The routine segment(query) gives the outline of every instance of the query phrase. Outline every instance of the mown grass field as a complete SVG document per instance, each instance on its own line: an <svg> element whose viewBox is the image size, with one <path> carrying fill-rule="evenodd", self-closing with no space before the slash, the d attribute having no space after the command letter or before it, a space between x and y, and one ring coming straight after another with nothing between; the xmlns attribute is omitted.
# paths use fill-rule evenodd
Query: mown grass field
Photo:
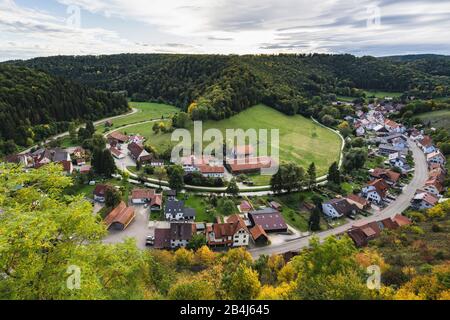
<svg viewBox="0 0 450 320"><path fill-rule="evenodd" d="M449 132L450 130L450 110L440 110L438 111L430 112L422 114L417 117L425 123L426 123L430 122L431 126L437 128L446 128Z"/></svg>
<svg viewBox="0 0 450 320"><path fill-rule="evenodd" d="M112 130L123 126L148 120L158 119L162 118L166 118L171 115L180 111L180 109L170 105L154 103L146 102L129 102L130 107L134 108L138 110L136 113L116 119L112 121L113 125L107 130ZM104 129L104 124L100 124L102 125L97 126L97 132L103 133Z"/></svg>
<svg viewBox="0 0 450 320"><path fill-rule="evenodd" d="M257 105L242 112L228 119L217 121L208 121L203 124L203 130L214 128L220 129L225 138L225 133L226 129L241 129L245 130L252 129L279 129L280 137L280 141L279 152L281 161L294 162L305 167L309 166L311 162L315 162L319 174L322 175L326 173L329 167L334 161L338 161L342 142L338 135L316 124L312 121L299 115L289 116L283 114L269 107L262 105ZM157 148L166 145L170 144L171 134L167 133L166 134L160 133L155 135L152 129L152 123L140 124L123 129L129 134L139 134L145 136L151 144ZM191 123L188 128L191 132L194 130Z"/></svg>
<svg viewBox="0 0 450 320"><path fill-rule="evenodd" d="M386 97L393 97L391 98L398 97L399 97L404 93L400 92L391 92L381 91L369 90L365 90L366 97L374 97L382 99Z"/></svg>

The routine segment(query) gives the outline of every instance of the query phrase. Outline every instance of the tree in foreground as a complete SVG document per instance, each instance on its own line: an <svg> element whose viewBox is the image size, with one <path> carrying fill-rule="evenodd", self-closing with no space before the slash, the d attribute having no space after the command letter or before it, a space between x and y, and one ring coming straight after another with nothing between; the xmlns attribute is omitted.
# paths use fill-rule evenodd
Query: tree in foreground
<svg viewBox="0 0 450 320"><path fill-rule="evenodd" d="M0 299L143 299L142 272L143 261L142 255L133 241L115 245L102 244L101 239L106 233L105 227L92 212L92 205L81 196L69 197L64 194L64 190L72 184L71 177L66 177L59 166L51 164L25 173L22 168L6 165L0 165L0 207L2 211L0 219L0 267L2 274L0 285ZM79 290L70 290L77 287L76 272L81 273Z"/></svg>
<svg viewBox="0 0 450 320"><path fill-rule="evenodd" d="M237 196L239 193L239 188L238 186L235 178L233 178L229 183L227 188L225 192L233 196Z"/></svg>

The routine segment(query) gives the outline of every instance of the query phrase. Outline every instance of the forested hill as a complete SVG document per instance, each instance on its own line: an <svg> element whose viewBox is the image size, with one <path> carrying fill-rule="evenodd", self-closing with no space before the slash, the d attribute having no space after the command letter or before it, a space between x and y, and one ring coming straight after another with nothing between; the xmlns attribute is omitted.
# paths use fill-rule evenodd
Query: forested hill
<svg viewBox="0 0 450 320"><path fill-rule="evenodd" d="M14 145L27 146L67 129L69 120L93 120L112 115L124 113L128 110L127 102L124 96L103 91L95 90L83 85L28 68L4 64L0 64L0 155L14 151Z"/></svg>
<svg viewBox="0 0 450 320"><path fill-rule="evenodd" d="M301 113L306 115L317 114L322 106L331 100L334 94L357 97L364 96L362 89L406 92L411 95L424 98L448 96L450 91L450 57L426 56L415 59L360 57L349 55L249 55L245 56L201 55L133 54L98 56L61 56L11 62L17 64L44 70L54 75L65 77L96 88L111 91L125 91L128 96L135 100L150 100L173 104L185 110L193 101L197 102L199 118L221 119L259 102L263 102L288 114Z"/></svg>

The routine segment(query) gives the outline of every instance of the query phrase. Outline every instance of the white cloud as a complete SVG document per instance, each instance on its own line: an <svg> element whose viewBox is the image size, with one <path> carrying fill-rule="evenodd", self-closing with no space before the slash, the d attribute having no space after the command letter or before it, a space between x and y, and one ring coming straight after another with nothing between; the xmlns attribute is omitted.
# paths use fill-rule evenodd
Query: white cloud
<svg viewBox="0 0 450 320"><path fill-rule="evenodd" d="M73 54L131 52L251 53L298 52L347 52L361 54L385 54L427 50L431 52L438 50L450 53L450 2L435 0L323 0L314 2L309 0L188 0L55 0L61 4L78 6L84 11L110 18L136 22L157 31L168 45L159 43L151 34L138 29L132 38L143 37L136 44L119 30L109 30L101 24L98 28L83 28L76 30L68 28L62 20L41 11L19 7L10 0L0 0L0 38L7 46L0 48L4 55L9 55L11 50L40 54ZM367 28L367 21L377 21L370 18L371 6L380 9L382 23L377 27ZM175 47L169 43L182 43ZM11 39L20 39L21 44Z"/></svg>

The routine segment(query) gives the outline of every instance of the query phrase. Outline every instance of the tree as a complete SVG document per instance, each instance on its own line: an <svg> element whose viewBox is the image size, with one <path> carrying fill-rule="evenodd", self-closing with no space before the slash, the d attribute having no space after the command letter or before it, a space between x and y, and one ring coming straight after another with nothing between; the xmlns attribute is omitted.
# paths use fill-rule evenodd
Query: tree
<svg viewBox="0 0 450 320"><path fill-rule="evenodd" d="M152 128L152 129L154 133L154 134L158 134L160 131L160 127L158 122L155 122Z"/></svg>
<svg viewBox="0 0 450 320"><path fill-rule="evenodd" d="M105 226L92 213L92 205L81 196L67 197L63 191L72 184L72 179L64 174L59 165L49 164L37 170L28 171L8 165L0 165L0 206L3 212L0 218L0 241L2 245L0 257L0 265L2 269L2 281L0 281L0 299L34 299L47 300L70 299L126 299L131 297L141 300L144 296L141 284L143 280L142 271L142 254L136 247L133 241L112 245L105 245L100 241L106 234ZM81 285L79 290L72 290L65 284L70 275L74 275L77 268L81 268ZM23 186L19 191L14 189L19 184ZM72 285L76 285L76 281L67 281Z"/></svg>
<svg viewBox="0 0 450 320"><path fill-rule="evenodd" d="M336 184L340 184L341 182L341 176L339 168L337 162L334 162L330 167L328 173L327 179L328 181Z"/></svg>
<svg viewBox="0 0 450 320"><path fill-rule="evenodd" d="M360 148L354 148L352 149L351 149L345 154L343 162L343 166L346 172L349 173L356 169L360 169L364 167L365 163L367 160L367 153L364 149Z"/></svg>
<svg viewBox="0 0 450 320"><path fill-rule="evenodd" d="M229 299L236 300L248 300L255 299L258 295L261 289L261 285L258 278L258 274L252 268L247 266L244 264L240 264L235 271L231 272L231 274L224 276L223 280L222 285Z"/></svg>
<svg viewBox="0 0 450 320"><path fill-rule="evenodd" d="M206 239L204 235L202 234L194 234L189 242L189 243L187 246L188 249L195 250L201 248L207 244Z"/></svg>
<svg viewBox="0 0 450 320"><path fill-rule="evenodd" d="M161 181L163 180L167 173L165 168L163 167L156 167L154 170L154 174L158 180L159 182L159 186L161 189Z"/></svg>
<svg viewBox="0 0 450 320"><path fill-rule="evenodd" d="M86 132L86 136L89 138L93 136L95 132L95 127L92 121L87 121L86 124L86 129L85 127Z"/></svg>
<svg viewBox="0 0 450 320"><path fill-rule="evenodd" d="M74 122L70 122L68 131L69 131L70 140L73 142L76 142L77 138L77 127L75 123Z"/></svg>
<svg viewBox="0 0 450 320"><path fill-rule="evenodd" d="M182 190L184 183L183 179L184 175L184 171L182 167L178 165L174 165L169 167L168 166L167 173L169 177L169 185L171 189L178 191Z"/></svg>
<svg viewBox="0 0 450 320"><path fill-rule="evenodd" d="M105 177L110 177L112 174L116 172L116 168L114 159L111 154L110 150L106 149L102 150L98 148L96 148L93 153L92 160L91 162L94 169L97 174L107 176Z"/></svg>
<svg viewBox="0 0 450 320"><path fill-rule="evenodd" d="M320 224L321 212L320 208L316 207L317 208L314 208L310 215L309 222L309 227L311 231L320 231L321 229Z"/></svg>
<svg viewBox="0 0 450 320"><path fill-rule="evenodd" d="M230 215L236 212L236 207L233 201L229 199L220 199L219 203L218 204L218 208L221 213L226 216Z"/></svg>
<svg viewBox="0 0 450 320"><path fill-rule="evenodd" d="M194 255L192 251L184 248L179 248L175 253L175 262L178 267L182 269L191 267L193 264L194 259Z"/></svg>
<svg viewBox="0 0 450 320"><path fill-rule="evenodd" d="M236 182L236 179L234 178L232 178L228 185L227 190L226 188L226 193L227 193L233 196L237 196L239 193L239 188Z"/></svg>
<svg viewBox="0 0 450 320"><path fill-rule="evenodd" d="M120 192L116 189L113 187L107 187L105 191L105 206L111 208L115 208L122 200L122 196Z"/></svg>
<svg viewBox="0 0 450 320"><path fill-rule="evenodd" d="M187 279L177 283L171 287L168 293L169 299L174 300L212 300L216 299L215 290L208 281L201 279Z"/></svg>
<svg viewBox="0 0 450 320"><path fill-rule="evenodd" d="M311 163L307 171L308 179L308 188L311 189L316 183L317 178L316 173L316 167L314 162L312 163Z"/></svg>
<svg viewBox="0 0 450 320"><path fill-rule="evenodd" d="M186 128L187 125L189 120L189 116L187 113L183 112L179 112L173 116L172 123L175 128Z"/></svg>
<svg viewBox="0 0 450 320"><path fill-rule="evenodd" d="M275 193L280 193L284 191L289 192L300 189L303 185L305 180L305 173L304 168L292 163L286 164L281 164L277 173L271 177L271 190Z"/></svg>
<svg viewBox="0 0 450 320"><path fill-rule="evenodd" d="M203 235L202 241L204 241L204 243L202 246L198 246L200 244L198 241L197 245L197 250L195 253L194 261L195 259L195 264L201 266L206 266L204 267L210 266L215 263L216 255L213 251L212 252L206 244L206 240L204 236ZM201 238L196 238L199 239Z"/></svg>

